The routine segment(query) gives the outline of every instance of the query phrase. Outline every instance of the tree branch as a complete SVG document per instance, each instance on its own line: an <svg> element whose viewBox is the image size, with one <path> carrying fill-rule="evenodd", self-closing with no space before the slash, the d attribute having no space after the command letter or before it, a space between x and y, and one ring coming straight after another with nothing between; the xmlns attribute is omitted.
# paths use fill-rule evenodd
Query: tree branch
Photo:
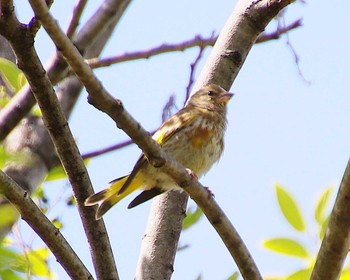
<svg viewBox="0 0 350 280"><path fill-rule="evenodd" d="M0 170L0 193L6 197L7 197L20 213L22 218L27 222L45 243L55 256L58 261L72 279L93 279L93 277L73 250L60 232L40 210L37 206L31 199L27 192L25 191L19 186L9 177L5 173Z"/></svg>
<svg viewBox="0 0 350 280"><path fill-rule="evenodd" d="M89 20L75 37L74 44L83 54L87 48L93 44L96 40L95 38L105 30L109 25L113 18L120 18L132 0L105 0L93 16ZM29 86L25 86L22 90L15 95L6 106L6 107L0 110L0 141L5 139L9 133L19 122L23 118L28 114L36 102ZM55 85L60 81L67 76L68 65L62 57L57 53L46 68L52 84ZM10 31L4 28L2 31L0 26L0 33ZM7 4L13 1L1 1ZM6 24L11 23L5 21Z"/></svg>
<svg viewBox="0 0 350 280"><path fill-rule="evenodd" d="M78 0L78 1L74 8L71 20L70 21L69 25L66 32L68 38L72 38L74 35L77 28L79 24L80 19L83 12L87 3L87 0Z"/></svg>
<svg viewBox="0 0 350 280"><path fill-rule="evenodd" d="M245 279L262 279L249 253L228 219L212 198L208 200L207 193L203 187L188 174L186 170L166 154L161 148L137 122L124 109L120 100L115 100L103 87L94 75L90 67L86 64L78 51L57 25L49 13L47 8L41 0L30 0L33 9L51 38L63 54L73 70L84 84L89 94L88 101L97 108L107 113L117 124L119 128L123 129L146 154L151 164L168 174L182 187L186 190L202 209L222 238L233 256L242 274ZM230 87L248 52L259 34L273 17L293 0L277 1L269 1L258 1L245 6L240 2L222 33L226 35L219 36L216 49L215 47L200 80L196 85L198 87L211 81L220 84L226 88ZM220 71L215 74L213 63L218 57L222 57L221 61L217 61L220 69L231 70L228 78L226 73L220 79ZM235 26L234 30L240 37L240 42L231 42L227 46L227 34L233 35L231 26ZM242 33L250 34L248 37ZM244 50L240 49L244 45ZM236 25L232 25L234 21Z"/></svg>
<svg viewBox="0 0 350 280"><path fill-rule="evenodd" d="M105 228L103 224L97 223L94 222L94 217L86 214L87 218L90 222L90 224L85 223L84 226L90 243L93 260L95 267L97 276L101 278L106 278L111 277L115 279L118 278L113 257ZM104 20L104 22L107 22L107 26L103 28L101 32L90 34L90 36L93 35L95 39L90 41L87 57L91 52L91 55L98 55L110 35L116 24L119 20L127 5L131 1L119 1L107 1L110 3L104 3L102 11L106 13ZM35 85L43 92L50 92L50 97L52 94L52 88L47 88L49 83L46 76L42 81L30 76L36 75L36 71L29 72L25 64L22 68L32 86ZM62 105L68 115L74 103L71 96L77 96L76 92L73 94L61 94ZM88 192L88 189L77 183L74 190L77 200L84 201L88 194L82 192L81 196L76 193L82 190ZM24 36L19 36L18 42L13 42L14 48L19 54L19 60L21 63L20 46L22 46L20 40ZM72 84L75 89L80 88L74 80L76 78L70 78L66 85L70 88ZM76 169L78 180L84 181L84 174ZM108 5L113 5L114 9L113 13L108 12ZM74 149L71 142L67 141L64 145ZM35 163L28 172L31 172L37 169L37 165ZM37 57L28 57L28 61L36 61ZM45 160L47 153L46 152L42 159L44 162L42 165L48 164ZM101 24L102 20L94 20L93 24ZM33 46L31 44L27 44L25 48L31 50ZM51 104L55 104L56 100L45 100ZM42 177L34 176L38 180L41 182ZM89 34L85 29L84 33L87 37ZM39 76L43 75L43 71L39 71ZM47 84L35 84L43 81ZM45 175L48 170L44 167ZM110 16L113 18L106 21ZM61 121L61 126L65 126L66 122L62 125ZM63 102L68 99L69 99L69 102ZM82 35L81 40L85 40ZM30 178L34 177L32 176L25 176ZM83 211L88 209L83 207ZM97 16L102 19L101 15ZM90 213L95 214L92 210ZM41 64L39 68L42 68ZM58 131L62 128L60 127Z"/></svg>
<svg viewBox="0 0 350 280"><path fill-rule="evenodd" d="M141 59L147 59L154 56L171 52L184 51L190 48L194 47L198 47L202 49L206 47L214 45L218 37L213 34L209 37L205 38L200 35L197 35L193 38L189 40L178 43L164 43L158 46L145 50L138 51L127 53L122 54L107 58L100 59L96 58L88 59L87 62L92 69L97 68L104 67L123 62ZM272 40L276 40L280 38L284 34L288 32L301 26L303 20L299 19L289 25L282 28L278 27L276 31L269 33L263 33L257 38L256 43L263 43Z"/></svg>
<svg viewBox="0 0 350 280"><path fill-rule="evenodd" d="M350 241L350 205L349 201L350 195L350 161L349 159L340 186L338 193L324 237L317 257L315 266L310 279L313 280L321 280L325 279L330 280L334 280L338 279L344 262L349 253Z"/></svg>

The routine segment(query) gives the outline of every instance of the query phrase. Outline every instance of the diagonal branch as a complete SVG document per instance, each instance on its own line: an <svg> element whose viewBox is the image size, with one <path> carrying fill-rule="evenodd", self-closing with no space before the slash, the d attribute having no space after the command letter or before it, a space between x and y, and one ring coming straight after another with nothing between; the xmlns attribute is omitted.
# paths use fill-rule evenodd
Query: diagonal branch
<svg viewBox="0 0 350 280"><path fill-rule="evenodd" d="M185 189L202 209L225 243L236 262L242 274L245 279L262 279L247 249L232 225L213 199L208 199L207 193L201 184L190 176L186 170L164 152L161 148L149 135L131 116L124 108L121 101L114 99L103 87L93 73L90 67L86 64L78 51L57 25L55 21L51 16L43 1L39 0L29 0L32 8L51 38L63 54L73 70L86 87L89 94L88 101L100 110L107 113L117 124L119 128L123 129L146 154L151 164L172 177L176 183ZM267 1L252 2L248 7L243 5L244 1L239 3L235 11L237 18L234 14L222 32L223 36L218 38L217 47L213 51L205 68L201 78L196 85L198 87L211 81L221 85L225 88L229 88L242 65L246 56L258 35L278 12L293 1L289 0ZM231 42L227 47L225 38L226 34L232 34L231 26L233 18L236 21L235 31L241 34L248 32L251 36L242 38L245 49L238 49L238 42ZM219 63L221 69L230 70L230 76L224 75L220 77L223 73L216 73L212 62L219 57L224 57ZM248 12L250 17L245 16ZM49 118L47 122L51 125Z"/></svg>
<svg viewBox="0 0 350 280"><path fill-rule="evenodd" d="M73 170L75 180L72 184L74 193L76 198L87 236L90 243L93 262L96 270L97 277L105 279L109 277L114 279L118 279L118 277L112 252L110 246L107 234L106 229L103 223L96 223L94 220L94 211L87 211L86 207L81 207L87 195L91 193L91 185L84 166L77 151L73 137L69 133L69 129L67 128L66 121L61 111L59 111L59 106L51 85L33 48L32 41L26 42L27 36L16 36L17 34L26 35L25 30L25 26L20 24L15 19L11 21L12 27L12 34L6 34L12 45L17 55L20 66L26 75L28 80L32 87L34 92L39 92L41 97L47 104L40 103L41 107L45 107L52 113L52 117L57 119L57 123L51 126L53 132L56 136L62 132L61 139L64 139L58 149L61 153L64 149L63 157L66 161L70 156L71 164L69 170ZM124 4L130 3L127 1L114 1L108 1L119 7L118 4L123 9L117 9L111 14L115 17L108 21L107 27L100 33L93 34L99 39L97 43L101 45L101 41L106 42L106 39L102 39L100 35L104 33L110 33L114 26L118 21L125 8ZM31 67L42 70L31 71ZM99 45L96 49L102 49ZM47 93L49 98L44 97ZM5 23L1 22L0 27ZM71 108L67 108L67 113ZM99 53L94 51L95 55ZM106 9L106 4L103 8Z"/></svg>
<svg viewBox="0 0 350 280"><path fill-rule="evenodd" d="M0 193L8 198L20 213L23 219L32 227L53 253L59 262L72 279L93 279L93 277L60 232L40 210L27 193L10 178L5 173L0 170Z"/></svg>
<svg viewBox="0 0 350 280"><path fill-rule="evenodd" d="M320 280L325 279L330 280L334 280L338 279L345 260L349 253L350 241L350 205L349 201L350 195L350 161L349 159L341 182L339 190L331 215L328 226L317 257L315 266L310 279L313 280Z"/></svg>

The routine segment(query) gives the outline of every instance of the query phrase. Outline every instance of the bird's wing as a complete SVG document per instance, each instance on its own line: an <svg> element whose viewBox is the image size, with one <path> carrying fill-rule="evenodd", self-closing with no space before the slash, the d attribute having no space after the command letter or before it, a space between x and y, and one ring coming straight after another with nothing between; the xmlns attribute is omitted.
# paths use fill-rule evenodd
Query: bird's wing
<svg viewBox="0 0 350 280"><path fill-rule="evenodd" d="M189 110L185 110L183 109L174 115L162 124L162 126L156 131L152 137L156 142L162 146L165 143L177 132L179 131L186 126L192 121L194 120L193 115L189 113L191 112Z"/></svg>
<svg viewBox="0 0 350 280"><path fill-rule="evenodd" d="M187 110L182 109L178 113L174 115L162 124L160 128L154 133L152 137L156 142L162 146L165 143L177 132L190 123L193 119ZM139 171L147 162L146 156L142 153L125 183L118 193L119 194L123 193L131 183Z"/></svg>

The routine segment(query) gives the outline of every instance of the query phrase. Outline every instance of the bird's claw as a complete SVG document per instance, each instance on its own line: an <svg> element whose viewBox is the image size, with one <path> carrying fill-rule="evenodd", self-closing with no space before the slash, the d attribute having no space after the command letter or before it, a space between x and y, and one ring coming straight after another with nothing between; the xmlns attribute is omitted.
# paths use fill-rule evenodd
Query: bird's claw
<svg viewBox="0 0 350 280"><path fill-rule="evenodd" d="M191 177L192 180L198 180L198 176L194 173L196 172L194 172L190 169L186 168L186 170Z"/></svg>
<svg viewBox="0 0 350 280"><path fill-rule="evenodd" d="M215 198L215 196L213 192L208 188L210 187L205 187L203 188L207 191L208 199L213 198Z"/></svg>

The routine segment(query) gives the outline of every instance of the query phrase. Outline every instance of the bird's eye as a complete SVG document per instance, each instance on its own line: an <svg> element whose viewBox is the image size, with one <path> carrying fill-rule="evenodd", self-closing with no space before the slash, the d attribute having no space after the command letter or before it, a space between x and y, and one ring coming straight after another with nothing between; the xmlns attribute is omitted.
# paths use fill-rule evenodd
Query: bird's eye
<svg viewBox="0 0 350 280"><path fill-rule="evenodd" d="M214 91L209 90L208 93L209 96L213 96L214 95Z"/></svg>

